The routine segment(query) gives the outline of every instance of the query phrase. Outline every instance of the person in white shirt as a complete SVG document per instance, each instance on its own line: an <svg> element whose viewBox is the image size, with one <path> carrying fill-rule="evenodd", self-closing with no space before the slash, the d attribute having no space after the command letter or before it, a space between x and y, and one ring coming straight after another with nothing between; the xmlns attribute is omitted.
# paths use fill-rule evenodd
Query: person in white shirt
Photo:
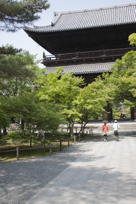
<svg viewBox="0 0 136 204"><path fill-rule="evenodd" d="M116 140L119 141L119 131L118 133L119 126L117 122L117 120L115 120L113 125L114 135L116 136Z"/></svg>

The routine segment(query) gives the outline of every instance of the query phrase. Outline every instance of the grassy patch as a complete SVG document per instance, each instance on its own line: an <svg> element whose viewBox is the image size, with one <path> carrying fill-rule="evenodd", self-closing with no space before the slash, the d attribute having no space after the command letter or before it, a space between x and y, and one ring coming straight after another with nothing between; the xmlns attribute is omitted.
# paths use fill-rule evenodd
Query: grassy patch
<svg viewBox="0 0 136 204"><path fill-rule="evenodd" d="M28 152L21 154L20 155L19 160L33 158L42 156L46 156L50 154L47 152L40 151L36 151L34 152ZM16 161L17 159L15 155L16 154L11 153L9 154L4 154L0 156L0 161L3 162L7 162Z"/></svg>

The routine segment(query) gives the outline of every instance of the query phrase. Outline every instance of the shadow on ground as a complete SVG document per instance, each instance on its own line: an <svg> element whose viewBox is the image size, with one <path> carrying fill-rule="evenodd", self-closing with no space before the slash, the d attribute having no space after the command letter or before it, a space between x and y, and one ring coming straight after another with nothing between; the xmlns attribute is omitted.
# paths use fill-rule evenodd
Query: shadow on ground
<svg viewBox="0 0 136 204"><path fill-rule="evenodd" d="M46 192L45 203L47 204L52 203L57 204L57 200L59 200L58 204L67 203L73 203L94 204L92 203L106 204L119 203L120 200L122 202L120 203L125 203L130 204L131 199L132 201L136 200L136 191L135 187L136 183L136 179L132 176L128 174L123 174L111 168L97 168L91 167L93 168L77 167L73 167L73 171L75 171L77 175L74 179L72 176L72 183L69 179L68 182L64 184L63 182L59 181L51 184L48 188L44 189ZM79 172L83 171L84 173L81 178L80 174L78 176L78 170ZM44 194L39 195L42 201L42 195L44 196ZM87 179L86 177L85 179L84 175L88 175ZM38 202L31 202L35 204ZM80 175L80 180L79 178Z"/></svg>
<svg viewBox="0 0 136 204"><path fill-rule="evenodd" d="M102 168L88 167L85 166L81 167L71 166L71 163L73 163L84 153L91 151L90 145L87 149L81 146L84 143L80 143L65 149L62 153L51 155L53 156L41 157L33 159L4 163L0 162L0 190L1 202L2 204L15 203L24 204L47 184L68 167L70 166L76 173L74 178L75 180L75 185L70 185L70 178L66 184L64 185L60 183L60 187L57 196L61 196L63 202L65 203L66 199L69 199L69 203L71 198L76 196L82 200L87 203L93 203L93 199L95 201L96 197L98 197L108 204L118 196L118 199L123 199L125 193L126 199L131 197L132 198L136 198L135 185L136 187L136 179L131 175L127 174L123 174L120 172L114 171L114 169L100 167ZM92 161L101 160L102 157L91 154L86 156L86 160ZM55 184L47 189L50 196L57 188ZM83 173L83 176L80 180L83 182L79 182L79 180L81 169ZM119 191L113 186L116 181ZM131 185L131 192L127 190ZM80 188L82 184L82 189ZM100 140L96 141L101 142Z"/></svg>
<svg viewBox="0 0 136 204"><path fill-rule="evenodd" d="M54 155L44 157L40 157L32 159L22 160L14 162L10 162L4 163L5 162L0 162L0 193L1 199L0 203L5 204L13 202L21 204L23 203L24 204L26 200L35 195L39 189L43 188L46 184L54 178L65 169L69 166L71 162L75 161L82 153L86 151L86 150L79 148L83 145L77 144L79 145L74 145L64 149L62 153L52 154ZM98 159L93 157L92 157L92 159Z"/></svg>

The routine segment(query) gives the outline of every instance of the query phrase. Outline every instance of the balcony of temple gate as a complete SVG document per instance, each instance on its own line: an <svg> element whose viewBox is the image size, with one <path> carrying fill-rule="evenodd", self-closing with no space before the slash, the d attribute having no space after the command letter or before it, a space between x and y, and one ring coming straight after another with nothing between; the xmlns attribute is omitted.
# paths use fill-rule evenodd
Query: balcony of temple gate
<svg viewBox="0 0 136 204"><path fill-rule="evenodd" d="M60 54L51 55L47 55L43 54L43 64L47 66L51 66L71 64L78 63L96 62L109 61L113 61L117 59L117 58L121 58L125 53L131 50L136 50L136 48L130 47L126 47L128 48L109 49L98 50L94 51L76 52Z"/></svg>

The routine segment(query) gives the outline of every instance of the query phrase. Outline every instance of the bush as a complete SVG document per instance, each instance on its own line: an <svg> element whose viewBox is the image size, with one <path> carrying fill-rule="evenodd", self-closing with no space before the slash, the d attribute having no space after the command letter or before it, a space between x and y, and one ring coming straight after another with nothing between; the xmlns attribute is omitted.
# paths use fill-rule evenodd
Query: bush
<svg viewBox="0 0 136 204"><path fill-rule="evenodd" d="M17 143L24 142L24 143L29 141L30 137L33 137L32 133L31 133L27 131L10 131L8 134L9 139L11 139L13 143Z"/></svg>

